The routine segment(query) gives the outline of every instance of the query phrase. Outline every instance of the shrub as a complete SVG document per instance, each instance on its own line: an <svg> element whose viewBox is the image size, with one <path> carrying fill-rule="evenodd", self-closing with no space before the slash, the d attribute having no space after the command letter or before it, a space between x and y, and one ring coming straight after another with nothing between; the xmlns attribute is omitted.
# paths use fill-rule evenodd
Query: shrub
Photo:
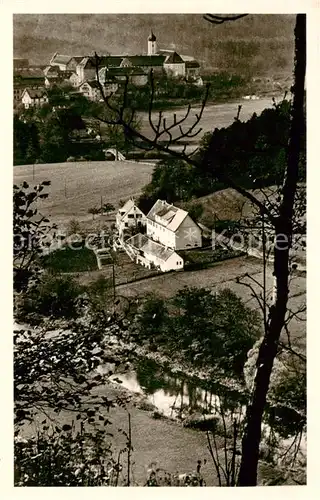
<svg viewBox="0 0 320 500"><path fill-rule="evenodd" d="M71 219L68 224L67 227L67 235L69 236L82 233L81 232L81 226L78 220L74 219Z"/></svg>
<svg viewBox="0 0 320 500"><path fill-rule="evenodd" d="M78 313L77 308L77 301L80 296L84 292L84 288L71 278L47 273L43 275L40 282L26 297L22 305L22 309L25 314L36 313L45 316L52 316L58 318L71 318L76 317Z"/></svg>
<svg viewBox="0 0 320 500"><path fill-rule="evenodd" d="M154 159L159 158L159 152L155 150L149 150L151 151L146 151L144 155L144 158L147 159Z"/></svg>
<svg viewBox="0 0 320 500"><path fill-rule="evenodd" d="M87 287L87 291L91 305L93 311L103 314L107 312L108 308L107 307L108 303L112 297L114 292L113 287L113 280L109 278L105 278L104 276L99 276L96 280L91 282Z"/></svg>

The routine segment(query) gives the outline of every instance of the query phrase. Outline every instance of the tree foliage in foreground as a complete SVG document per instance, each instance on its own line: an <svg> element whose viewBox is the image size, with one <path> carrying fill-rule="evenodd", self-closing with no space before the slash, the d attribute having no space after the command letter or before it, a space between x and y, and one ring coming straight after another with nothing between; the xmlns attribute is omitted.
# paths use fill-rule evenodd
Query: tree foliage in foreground
<svg viewBox="0 0 320 500"><path fill-rule="evenodd" d="M31 330L18 330L14 332L14 391L15 413L15 485L41 485L50 486L95 485L108 484L108 465L114 467L117 463L112 446L112 435L107 427L111 424L109 411L113 406L125 404L125 397L111 399L104 395L102 388L106 386L108 374L102 375L96 371L98 367L113 359L108 347L108 335L92 324L88 326L79 319L70 322L62 329L51 331L45 325ZM117 325L109 327L109 335L117 335Z"/></svg>
<svg viewBox="0 0 320 500"><path fill-rule="evenodd" d="M215 141L209 141L209 147L202 157L196 159L186 152L186 146L179 150L174 147L178 141L186 140L198 134L201 129L195 129L200 123L208 95L207 85L200 112L196 114L194 122L184 129L185 122L190 112L191 106L186 110L186 114L179 121L174 114L173 124L169 124L160 112L156 120L152 118L153 94L149 101L149 123L155 135L150 139L134 129L123 117L123 111L126 106L125 97L117 112L117 118L111 122L121 125L130 137L134 145L158 150L209 173L212 180L234 189L252 203L259 212L261 219L266 220L272 228L273 236L273 270L276 286L275 300L270 307L265 300L263 306L264 316L264 335L259 351L254 381L251 392L251 398L247 407L246 422L242 442L242 453L240 469L237 484L241 486L253 486L257 484L259 457L259 449L262 436L262 423L267 401L267 396L274 363L277 356L282 332L287 325L287 320L291 267L292 245L294 233L295 202L301 173L301 164L304 158L306 128L305 119L306 32L306 14L297 14L294 33L294 70L289 124L288 141L282 145L285 159L283 173L279 172L279 196L274 204L266 194L263 201L248 189L248 185L241 182L241 169L233 175L228 168L229 160L232 155L233 143L228 150L224 145L223 137L218 134L219 152L215 155ZM238 160L236 166L247 165L247 160L243 162L245 156L262 152L262 158L266 153L263 142L256 150L251 151L236 148ZM203 17L211 23L219 25L231 21L236 21L240 16L219 16L210 14ZM263 176L259 174L253 179L258 187L262 188L264 184ZM111 105L109 97L102 93L106 108L110 109ZM165 142L160 139L166 136L170 137ZM236 128L240 117L236 116ZM250 145L250 140L243 143Z"/></svg>
<svg viewBox="0 0 320 500"><path fill-rule="evenodd" d="M155 296L151 296L144 302L135 326L136 333L134 338L176 358L187 361L195 367L203 367L219 371L230 377L241 377L247 353L259 336L260 332L260 319L258 314L245 306L240 298L230 290L226 289L214 294L203 288L184 288L169 302Z"/></svg>
<svg viewBox="0 0 320 500"><path fill-rule="evenodd" d="M50 224L49 220L38 212L37 205L37 201L48 197L48 193L44 189L50 185L50 181L45 181L31 188L25 180L21 185L13 185L13 261L14 283L14 290L19 292L24 290L28 287L30 280L36 278L39 270L39 259L45 246L46 237L53 233L55 226Z"/></svg>
<svg viewBox="0 0 320 500"><path fill-rule="evenodd" d="M270 382L270 386L268 394L265 420L271 427L276 432L283 438L288 438L299 434L306 431L306 361L304 355L298 351L293 353L289 351L285 350L280 352L275 362ZM248 359L244 367L244 372L246 383L249 389L253 381L258 354L258 350L262 340L259 340L248 354Z"/></svg>

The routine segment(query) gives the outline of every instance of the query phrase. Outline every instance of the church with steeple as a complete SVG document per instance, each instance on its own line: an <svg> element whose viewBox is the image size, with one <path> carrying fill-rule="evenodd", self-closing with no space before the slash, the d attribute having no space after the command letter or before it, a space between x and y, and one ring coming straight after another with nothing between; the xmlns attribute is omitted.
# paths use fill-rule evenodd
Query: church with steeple
<svg viewBox="0 0 320 500"><path fill-rule="evenodd" d="M157 52L157 46L156 37L151 29L151 32L148 38L148 55L155 55Z"/></svg>
<svg viewBox="0 0 320 500"><path fill-rule="evenodd" d="M99 68L98 73L100 82L111 87L109 89L114 89L129 77L130 82L138 86L142 86L147 83L149 74L152 69L155 76L166 75L172 78L178 78L199 85L203 85L200 73L200 65L193 57L181 55L172 49L159 49L156 36L152 29L147 40L147 53L136 55L112 55L100 56ZM65 77L69 78L69 83L80 90L86 89L89 99L92 93L88 87L93 89L96 78L97 71L95 58L91 56L64 55L55 53L45 71L47 81L46 86L50 86L51 74L59 73L59 78L65 81Z"/></svg>
<svg viewBox="0 0 320 500"><path fill-rule="evenodd" d="M155 57L159 56L163 58L162 63L162 69L168 76L184 78L188 80L197 80L200 76L200 64L193 57L180 55L175 50L163 49L158 50L157 45L157 39L152 29L151 31L148 40L147 52L148 56Z"/></svg>

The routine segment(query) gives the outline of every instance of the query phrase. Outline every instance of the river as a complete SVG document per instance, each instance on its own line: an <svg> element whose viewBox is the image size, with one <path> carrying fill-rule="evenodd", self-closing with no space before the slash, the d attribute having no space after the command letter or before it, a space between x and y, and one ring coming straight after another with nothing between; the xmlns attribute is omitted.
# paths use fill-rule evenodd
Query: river
<svg viewBox="0 0 320 500"><path fill-rule="evenodd" d="M198 128L197 126L195 131L199 128L202 129L197 136L189 140L189 144L197 145L203 134L216 128L227 127L233 123L238 111L238 106L241 105L240 120L247 121L255 113L260 114L265 108L269 108L273 106L272 97L265 97L255 100L238 99L234 101L214 104L208 104L205 108ZM173 120L173 115L176 114L177 120L181 119L186 114L186 108L179 108L165 111L161 114L166 120L168 125L172 124ZM140 116L142 121L141 126L141 132L148 137L153 137L153 133L150 127L148 119L148 113L141 113ZM183 125L183 130L187 130L195 121L195 115L200 112L200 107L196 104L191 110ZM151 113L155 123L159 115L158 111ZM176 132L172 131L173 139L179 131L178 128ZM164 141L169 137L163 137Z"/></svg>
<svg viewBox="0 0 320 500"><path fill-rule="evenodd" d="M217 394L219 391L219 385L213 381L208 382L187 376L182 373L173 373L170 369L162 367L152 360L141 360L136 362L128 371L117 373L111 376L110 380L135 393L144 395L149 403L155 406L158 412L167 417L177 419L182 419L193 413L211 415L218 413L220 408L221 400ZM238 393L234 391L227 391L224 387L224 393L228 394L230 400L234 400ZM106 373L114 367L108 364L100 368L99 373Z"/></svg>
<svg viewBox="0 0 320 500"><path fill-rule="evenodd" d="M245 406L241 400L240 392L226 389L220 392L219 384L212 381L205 381L187 376L182 373L174 373L168 368L163 367L151 360L144 359L136 362L133 368L110 376L110 380L130 391L145 396L148 402L152 404L161 415L179 421L189 421L191 427L196 426L203 429L210 429L211 419L222 415L233 418L237 415L242 419L245 414ZM285 439L278 436L282 449L286 449L295 443L295 437L289 436ZM306 434L303 433L300 445L300 453L305 454L307 449ZM262 423L262 428L265 438L271 432L268 423ZM100 368L99 373L107 372L113 367L107 365Z"/></svg>

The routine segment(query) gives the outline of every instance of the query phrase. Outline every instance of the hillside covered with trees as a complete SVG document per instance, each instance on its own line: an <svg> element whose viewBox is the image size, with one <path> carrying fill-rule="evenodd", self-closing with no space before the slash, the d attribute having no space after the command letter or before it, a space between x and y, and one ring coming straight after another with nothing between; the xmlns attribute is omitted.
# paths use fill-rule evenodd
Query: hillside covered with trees
<svg viewBox="0 0 320 500"><path fill-rule="evenodd" d="M151 26L157 36L160 48L174 48L180 53L192 56L199 60L204 69L216 68L246 75L279 73L279 68L290 73L293 48L292 33L294 22L294 15L264 15L248 16L231 25L227 23L214 30L208 23L204 23L202 15L187 14L171 15L137 14L133 15L119 14L108 15L96 14L72 14L68 15L50 14L33 14L28 16L22 15L14 15L14 57L28 57L33 64L46 64L55 52L78 55L89 55L95 52L115 54L127 53L130 46L130 54L140 54L146 52L146 42ZM86 27L84 34L83 29L84 21Z"/></svg>

